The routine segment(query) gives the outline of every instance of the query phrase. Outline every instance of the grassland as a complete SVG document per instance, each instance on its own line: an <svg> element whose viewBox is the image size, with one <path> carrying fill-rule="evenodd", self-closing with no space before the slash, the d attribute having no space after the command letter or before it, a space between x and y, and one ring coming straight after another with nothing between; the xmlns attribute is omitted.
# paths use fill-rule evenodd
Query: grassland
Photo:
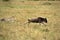
<svg viewBox="0 0 60 40"><path fill-rule="evenodd" d="M43 1L27 1L23 2L17 1L3 2L1 0L0 5L0 18L8 18L12 16L14 16L15 20L14 22L8 21L10 22L3 21L5 22L1 22L0 20L0 40L60 40L60 2L58 1L48 1L52 4L51 5L47 4L43 4L47 2ZM35 23L31 23L28 27L28 24L24 25L23 25L26 21L27 23L28 18L31 18L40 17L38 16L45 17L48 19L48 23L46 25L48 26L44 26L43 24L40 25ZM46 30L47 29L49 30Z"/></svg>

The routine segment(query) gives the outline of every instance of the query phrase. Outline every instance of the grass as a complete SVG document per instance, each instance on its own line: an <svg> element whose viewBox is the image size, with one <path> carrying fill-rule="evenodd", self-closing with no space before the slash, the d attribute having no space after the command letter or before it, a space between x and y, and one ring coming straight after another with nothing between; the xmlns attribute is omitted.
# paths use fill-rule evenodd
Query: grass
<svg viewBox="0 0 60 40"><path fill-rule="evenodd" d="M60 27L60 25L59 21L60 23L59 17L60 19L60 4L59 6L60 2L58 2L54 1L56 2L50 1L51 5L46 5L48 4L42 5L46 2L43 1L43 2L34 1L36 2L32 1L25 1L24 3L22 2L15 2L11 1L13 2L0 2L0 18L10 18L8 17L14 16L16 20L13 22L10 21L8 22L5 21L3 22L0 21L0 31L1 29L0 33L1 37L0 35L0 40L59 40L60 38L60 33L59 35L60 31L59 27L60 29L59 25ZM23 24L28 21L27 20L28 18L32 18L39 17L37 16L46 17L48 19L48 23L46 25L48 26L45 26L41 24L41 25L35 23L31 23L28 27L28 24L24 25ZM48 30L47 31L47 29L48 29Z"/></svg>

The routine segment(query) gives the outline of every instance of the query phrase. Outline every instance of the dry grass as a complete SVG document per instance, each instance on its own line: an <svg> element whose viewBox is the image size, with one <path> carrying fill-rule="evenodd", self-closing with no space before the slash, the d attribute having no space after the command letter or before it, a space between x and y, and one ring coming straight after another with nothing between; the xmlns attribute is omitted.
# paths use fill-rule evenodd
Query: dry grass
<svg viewBox="0 0 60 40"><path fill-rule="evenodd" d="M46 2L37 2L39 1L35 2L29 1L30 2L27 1L25 2L6 2L8 3L4 2L0 2L0 18L7 18L13 16L14 16L16 20L13 22L8 21L10 22L1 22L0 20L0 40L60 40L60 26L59 28L60 24L60 4L59 6L60 3L55 1L56 2L51 2L50 1L51 5L48 5L44 4L46 5L42 4ZM24 25L23 24L25 21L26 23L28 18L34 18L39 16L46 17L48 19L48 23L46 25L48 26L45 26L41 24L41 25L35 23L31 23L28 27L28 24ZM47 29L47 30L46 31L46 29Z"/></svg>

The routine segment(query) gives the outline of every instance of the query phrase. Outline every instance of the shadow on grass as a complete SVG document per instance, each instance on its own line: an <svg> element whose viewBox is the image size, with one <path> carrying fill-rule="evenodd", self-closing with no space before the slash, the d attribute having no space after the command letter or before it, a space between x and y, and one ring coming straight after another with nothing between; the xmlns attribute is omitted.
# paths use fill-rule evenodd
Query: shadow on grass
<svg viewBox="0 0 60 40"><path fill-rule="evenodd" d="M0 35L0 40L5 40L5 37L2 35Z"/></svg>

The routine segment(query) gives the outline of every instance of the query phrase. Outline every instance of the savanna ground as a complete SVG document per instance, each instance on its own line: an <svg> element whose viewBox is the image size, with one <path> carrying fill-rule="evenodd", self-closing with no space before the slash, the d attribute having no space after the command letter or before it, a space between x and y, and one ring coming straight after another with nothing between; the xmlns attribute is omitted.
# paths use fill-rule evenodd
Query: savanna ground
<svg viewBox="0 0 60 40"><path fill-rule="evenodd" d="M15 20L14 22L8 21L10 22L6 21L0 21L0 40L60 40L60 2L58 1L24 1L26 2L22 1L16 1L4 2L0 1L0 18L8 18L12 16L14 16ZM31 18L40 17L38 16L42 17L46 17L48 19L48 23L46 25L48 26L44 26L43 24L40 25L35 23L31 23L28 27L28 24L24 25L25 21L26 23L28 19ZM45 2L49 2L52 4L47 3Z"/></svg>

